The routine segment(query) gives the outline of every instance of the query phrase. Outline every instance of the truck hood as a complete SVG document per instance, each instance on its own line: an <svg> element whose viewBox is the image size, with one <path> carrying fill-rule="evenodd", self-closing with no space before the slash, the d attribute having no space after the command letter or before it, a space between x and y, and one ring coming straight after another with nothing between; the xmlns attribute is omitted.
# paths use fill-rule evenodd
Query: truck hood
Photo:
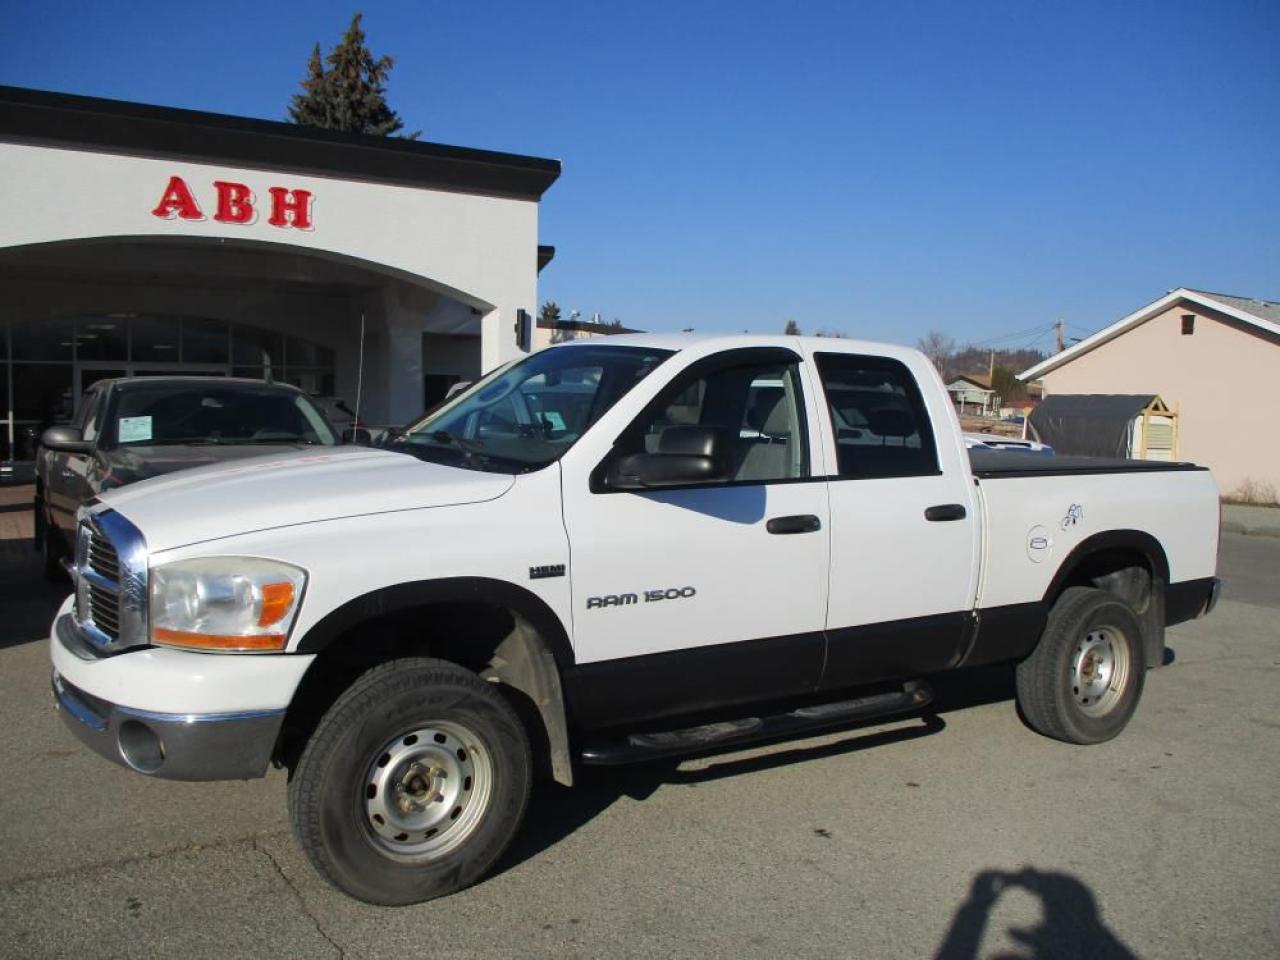
<svg viewBox="0 0 1280 960"><path fill-rule="evenodd" d="M203 541L279 527L379 513L474 503L498 498L513 486L514 476L479 472L426 462L409 455L359 447L340 447L264 456L201 467L150 479L103 494L100 499L105 506L119 511L142 531L150 551L166 550Z"/></svg>
<svg viewBox="0 0 1280 960"><path fill-rule="evenodd" d="M242 445L154 445L121 447L104 454L103 458L110 471L109 489L173 472L211 464L300 450L315 450L310 445L296 444L276 444L272 445L246 444Z"/></svg>

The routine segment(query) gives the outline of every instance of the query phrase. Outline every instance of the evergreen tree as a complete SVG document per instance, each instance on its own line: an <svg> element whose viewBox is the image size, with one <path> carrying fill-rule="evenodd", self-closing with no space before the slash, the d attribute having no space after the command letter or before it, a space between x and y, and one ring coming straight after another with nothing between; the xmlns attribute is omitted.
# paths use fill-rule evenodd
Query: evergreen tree
<svg viewBox="0 0 1280 960"><path fill-rule="evenodd" d="M548 325L557 323L561 318L561 310L555 301L545 301L540 308L539 321Z"/></svg>
<svg viewBox="0 0 1280 960"><path fill-rule="evenodd" d="M787 319L785 324L784 335L797 336L801 335L801 329L797 322L793 319Z"/></svg>
<svg viewBox="0 0 1280 960"><path fill-rule="evenodd" d="M389 55L375 59L367 44L361 24L362 13L357 12L339 44L323 60L319 44L315 45L308 64L306 78L300 83L303 92L294 95L288 110L290 120L298 125L381 136L398 135L405 125L398 114L390 108L386 100L386 87L393 60ZM421 131L401 135L406 139L417 139Z"/></svg>

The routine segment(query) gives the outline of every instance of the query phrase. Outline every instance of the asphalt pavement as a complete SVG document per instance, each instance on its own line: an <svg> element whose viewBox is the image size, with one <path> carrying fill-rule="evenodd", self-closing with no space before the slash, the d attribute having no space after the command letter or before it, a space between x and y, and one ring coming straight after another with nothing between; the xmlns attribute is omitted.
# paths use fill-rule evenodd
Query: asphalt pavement
<svg viewBox="0 0 1280 960"><path fill-rule="evenodd" d="M421 957L444 958L569 957L894 957L1277 957L1280 947L1280 539L1224 536L1225 597L1213 616L1169 631L1173 663L1148 675L1143 704L1127 732L1107 745L1075 748L1039 737L1018 721L1005 669L955 676L942 686L937 714L679 764L588 772L578 788L540 787L521 837L494 876L468 891L434 903L396 909L359 905L325 886L307 866L286 828L284 776L243 783L185 784L154 781L115 767L81 749L51 708L44 632L62 591L41 585L17 511L0 502L0 908L0 957Z"/></svg>

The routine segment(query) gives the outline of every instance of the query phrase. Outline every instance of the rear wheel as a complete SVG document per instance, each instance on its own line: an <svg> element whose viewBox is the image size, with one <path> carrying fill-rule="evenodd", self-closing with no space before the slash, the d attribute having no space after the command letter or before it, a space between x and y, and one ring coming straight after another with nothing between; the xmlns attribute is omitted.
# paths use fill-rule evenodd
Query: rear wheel
<svg viewBox="0 0 1280 960"><path fill-rule="evenodd" d="M1140 699L1146 668L1141 624L1132 607L1112 594L1093 588L1071 588L1064 592L1052 609L1044 632L1034 652L1016 668L1017 701L1029 725L1042 734L1071 743L1090 744L1112 739L1127 725Z"/></svg>
<svg viewBox="0 0 1280 960"><path fill-rule="evenodd" d="M507 847L523 817L531 783L531 757L527 735L519 719L496 686L451 663L433 658L396 659L370 670L341 695L319 723L290 779L289 804L295 835L312 864L332 885L365 902L389 905L413 903L453 893L479 880Z"/></svg>

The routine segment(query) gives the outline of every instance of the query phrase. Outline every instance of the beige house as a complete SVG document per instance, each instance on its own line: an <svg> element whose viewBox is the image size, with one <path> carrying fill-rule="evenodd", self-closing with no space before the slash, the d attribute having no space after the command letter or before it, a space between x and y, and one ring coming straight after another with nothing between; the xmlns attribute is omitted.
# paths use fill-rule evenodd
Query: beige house
<svg viewBox="0 0 1280 960"><path fill-rule="evenodd" d="M1179 414L1178 458L1210 466L1223 493L1273 501L1280 498L1280 445L1276 441L1280 391L1280 302L1179 288L1018 375L1022 381L1041 381L1046 394L1157 394Z"/></svg>

